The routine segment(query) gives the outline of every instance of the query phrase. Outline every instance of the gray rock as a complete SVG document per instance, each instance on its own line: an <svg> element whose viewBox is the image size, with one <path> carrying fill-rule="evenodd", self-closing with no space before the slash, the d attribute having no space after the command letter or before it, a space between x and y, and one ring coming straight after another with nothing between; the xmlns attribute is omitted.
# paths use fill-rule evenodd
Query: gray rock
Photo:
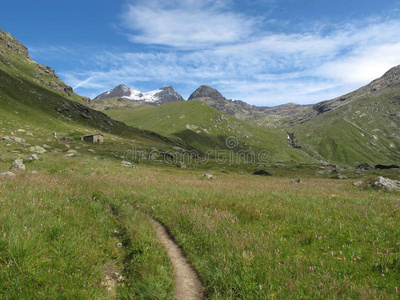
<svg viewBox="0 0 400 300"><path fill-rule="evenodd" d="M39 160L39 158L37 154L32 154L29 159L32 160Z"/></svg>
<svg viewBox="0 0 400 300"><path fill-rule="evenodd" d="M71 149L67 151L67 153L71 153L75 154L79 153L75 150Z"/></svg>
<svg viewBox="0 0 400 300"><path fill-rule="evenodd" d="M38 171L34 171L36 170L32 171L31 170L31 174L38 174Z"/></svg>
<svg viewBox="0 0 400 300"><path fill-rule="evenodd" d="M300 183L300 179L295 179L297 180L291 180L291 183L295 184L299 184Z"/></svg>
<svg viewBox="0 0 400 300"><path fill-rule="evenodd" d="M389 191L400 191L400 181L393 180L386 178L383 177L378 175L377 180L374 184L375 187L381 189Z"/></svg>
<svg viewBox="0 0 400 300"><path fill-rule="evenodd" d="M23 159L16 159L13 164L12 169L12 170L19 171L24 171L25 169L25 165L23 163Z"/></svg>
<svg viewBox="0 0 400 300"><path fill-rule="evenodd" d="M364 183L362 181L357 181L359 182L352 183L354 184L352 185L357 187L362 185Z"/></svg>
<svg viewBox="0 0 400 300"><path fill-rule="evenodd" d="M6 141L12 141L14 140L10 137L8 136L4 136L0 139Z"/></svg>
<svg viewBox="0 0 400 300"><path fill-rule="evenodd" d="M30 152L34 152L39 154L43 154L43 153L47 152L47 150L40 146L34 146L30 147Z"/></svg>
<svg viewBox="0 0 400 300"><path fill-rule="evenodd" d="M1 138L0 139L1 140L8 141L10 142L14 142L12 141L19 143L24 143L27 141L23 139L18 137L13 137L5 136Z"/></svg>
<svg viewBox="0 0 400 300"><path fill-rule="evenodd" d="M27 141L23 139L18 137L12 137L11 139L16 142L19 143L24 143Z"/></svg>
<svg viewBox="0 0 400 300"><path fill-rule="evenodd" d="M10 177L14 177L16 175L12 172L6 171L8 172L0 173L0 176Z"/></svg>
<svg viewBox="0 0 400 300"><path fill-rule="evenodd" d="M207 179L211 179L216 178L214 176L208 173L204 175Z"/></svg>
<svg viewBox="0 0 400 300"><path fill-rule="evenodd" d="M121 167L133 167L132 163L127 161L122 161L121 165L123 166Z"/></svg>
<svg viewBox="0 0 400 300"><path fill-rule="evenodd" d="M345 175L339 175L338 178L341 179L346 179L349 177Z"/></svg>
<svg viewBox="0 0 400 300"><path fill-rule="evenodd" d="M363 164L359 164L356 168L358 170L368 170L375 169L375 166L372 165L368 163L361 163Z"/></svg>
<svg viewBox="0 0 400 300"><path fill-rule="evenodd" d="M69 158L74 156L76 154L72 153L68 153L64 155L65 158Z"/></svg>

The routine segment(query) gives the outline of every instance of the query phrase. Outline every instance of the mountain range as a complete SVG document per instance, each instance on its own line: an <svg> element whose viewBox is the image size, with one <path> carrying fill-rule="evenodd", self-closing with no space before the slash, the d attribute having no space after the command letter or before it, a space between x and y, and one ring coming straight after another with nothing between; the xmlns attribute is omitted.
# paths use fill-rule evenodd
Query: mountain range
<svg viewBox="0 0 400 300"><path fill-rule="evenodd" d="M246 120L258 117L274 115L279 116L283 116L292 115L304 110L310 106L290 103L273 107L251 105L241 100L231 100L223 97L219 91L206 85L202 85L189 96L188 100L194 100L203 102L223 112L228 115L233 116L242 120ZM177 101L184 101L183 97L173 90L171 86L144 93L121 84L116 87L101 94L95 97L92 103L93 107L103 110L119 107L135 107L143 103L151 105L159 105ZM130 100L133 102L123 101L125 100ZM98 100L107 100L106 102Z"/></svg>

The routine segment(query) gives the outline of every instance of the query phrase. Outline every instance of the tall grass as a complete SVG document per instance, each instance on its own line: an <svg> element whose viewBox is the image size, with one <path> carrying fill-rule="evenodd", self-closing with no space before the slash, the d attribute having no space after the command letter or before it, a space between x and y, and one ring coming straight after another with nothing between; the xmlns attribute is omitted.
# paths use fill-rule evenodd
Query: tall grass
<svg viewBox="0 0 400 300"><path fill-rule="evenodd" d="M181 246L203 281L210 299L334 299L338 298L367 299L387 299L395 297L400 280L399 265L400 233L398 229L400 204L399 195L353 187L350 180L302 178L300 184L294 184L291 179L283 177L262 177L214 171L214 179L206 179L203 172L141 165L138 169L120 167L120 163L111 161L95 161L89 156L82 156L64 161L61 154L53 154L34 166L40 174L21 173L14 178L0 180L0 227L1 231L0 244L0 294L15 297L34 295L38 297L63 298L149 298L168 299L174 296L172 268L164 250L157 241L147 213L163 222ZM123 274L123 281L116 281L116 288L110 293L106 278L114 273ZM56 173L51 166L58 163L65 169Z"/></svg>

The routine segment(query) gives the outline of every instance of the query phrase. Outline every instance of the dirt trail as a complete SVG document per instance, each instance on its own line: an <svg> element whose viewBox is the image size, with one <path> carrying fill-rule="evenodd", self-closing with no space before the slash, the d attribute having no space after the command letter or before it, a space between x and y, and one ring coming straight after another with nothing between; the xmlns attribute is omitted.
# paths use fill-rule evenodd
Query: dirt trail
<svg viewBox="0 0 400 300"><path fill-rule="evenodd" d="M186 258L177 244L173 240L164 227L160 222L153 220L153 225L157 234L159 241L166 247L168 255L172 263L174 268L175 282L175 291L177 300L189 300L206 299L204 295L204 289L199 278L197 274L188 262Z"/></svg>

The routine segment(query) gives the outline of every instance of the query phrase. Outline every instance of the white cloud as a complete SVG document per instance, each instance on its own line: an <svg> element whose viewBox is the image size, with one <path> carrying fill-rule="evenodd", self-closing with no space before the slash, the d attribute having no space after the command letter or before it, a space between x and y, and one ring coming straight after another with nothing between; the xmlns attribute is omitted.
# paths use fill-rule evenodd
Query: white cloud
<svg viewBox="0 0 400 300"><path fill-rule="evenodd" d="M140 1L134 4L128 4L125 11L122 16L122 23L124 27L135 32L129 35L130 40L137 43L162 45L187 49L202 48L227 43L237 42L252 33L252 28L257 23L257 19L247 17L227 10L227 5L226 1L195 1L191 0L171 1L172 2L151 0L149 1Z"/></svg>

